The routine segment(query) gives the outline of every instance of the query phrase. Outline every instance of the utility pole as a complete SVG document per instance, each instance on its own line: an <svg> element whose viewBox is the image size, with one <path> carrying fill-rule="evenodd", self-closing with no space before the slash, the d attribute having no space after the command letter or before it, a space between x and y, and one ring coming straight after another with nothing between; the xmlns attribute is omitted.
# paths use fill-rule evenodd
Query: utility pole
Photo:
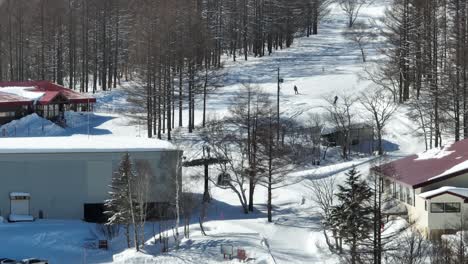
<svg viewBox="0 0 468 264"><path fill-rule="evenodd" d="M280 87L281 89L280 84L284 82L285 81L281 78L280 77L280 69L278 66L277 73L278 73L277 80L277 117L277 142L279 142L280 134Z"/></svg>

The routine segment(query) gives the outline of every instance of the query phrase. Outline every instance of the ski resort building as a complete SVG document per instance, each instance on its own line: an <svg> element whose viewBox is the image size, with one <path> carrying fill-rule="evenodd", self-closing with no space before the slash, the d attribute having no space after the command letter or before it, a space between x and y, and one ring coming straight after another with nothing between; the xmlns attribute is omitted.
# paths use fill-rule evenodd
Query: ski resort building
<svg viewBox="0 0 468 264"><path fill-rule="evenodd" d="M321 137L324 139L324 143L330 146L340 146L345 144L348 139L350 146L353 151L365 153L373 153L374 129L371 125L364 123L356 123L351 126L349 131L345 131L339 127L324 127L321 133ZM347 134L349 138L345 138Z"/></svg>
<svg viewBox="0 0 468 264"><path fill-rule="evenodd" d="M455 232L461 229L468 229L468 140L463 140L442 148L433 149L379 166L372 169L384 177L384 188L385 192L406 206L408 214L410 220L414 221L417 228L428 237L438 237L442 234Z"/></svg>
<svg viewBox="0 0 468 264"><path fill-rule="evenodd" d="M64 112L69 110L78 111L90 111L96 100L95 98L85 95L51 82L47 81L28 81L24 82L0 82L0 125L25 116L34 113L58 123L63 122Z"/></svg>
<svg viewBox="0 0 468 264"><path fill-rule="evenodd" d="M166 209L169 204L173 204L176 187L176 178L181 182L179 164L178 160L181 156L181 151L177 150L168 142L150 139L97 136L89 138L85 136L75 136L71 137L31 138L12 138L0 139L0 215L13 221L37 218L64 219L81 219L92 222L98 222L103 221L104 202L109 196L111 180L118 167L123 156L128 152L134 164L145 164L149 176L147 201L150 209L156 211ZM134 165L134 169L138 171L138 166Z"/></svg>

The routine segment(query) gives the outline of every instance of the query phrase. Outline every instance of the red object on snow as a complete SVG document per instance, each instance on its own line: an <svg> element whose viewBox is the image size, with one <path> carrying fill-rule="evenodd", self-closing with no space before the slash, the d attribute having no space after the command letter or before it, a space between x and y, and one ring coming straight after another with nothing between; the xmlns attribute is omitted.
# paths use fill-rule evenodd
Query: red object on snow
<svg viewBox="0 0 468 264"><path fill-rule="evenodd" d="M246 251L243 249L238 249L237 252L237 258L240 260L245 261L247 258Z"/></svg>

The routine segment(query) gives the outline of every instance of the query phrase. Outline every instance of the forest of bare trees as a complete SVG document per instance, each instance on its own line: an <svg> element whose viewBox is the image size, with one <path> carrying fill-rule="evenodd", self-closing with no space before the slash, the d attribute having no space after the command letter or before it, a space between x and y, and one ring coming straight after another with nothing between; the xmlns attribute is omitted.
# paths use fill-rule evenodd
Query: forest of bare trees
<svg viewBox="0 0 468 264"><path fill-rule="evenodd" d="M33 0L0 0L0 81L49 80L83 92L93 92L112 89L118 86L122 80L132 80L141 87L133 87L130 98L144 111L148 136L161 138L164 133L169 140L174 126L186 126L191 132L195 125L195 100L203 100L206 106L206 94L217 82L212 80L216 70L222 67L222 56L228 56L235 60L242 59L247 60L251 56L264 56L291 45L297 35L316 34L319 21L326 13L328 1L320 0L165 0ZM184 121L183 109L188 110L188 117ZM174 124L177 116L178 124Z"/></svg>
<svg viewBox="0 0 468 264"><path fill-rule="evenodd" d="M442 140L444 133L457 141L468 136L468 79L467 74L468 56L468 6L466 0L395 0L386 15L384 22L387 28L383 33L390 45L382 51L389 58L388 63L381 65L379 73L372 78L392 92L396 101L410 104L413 119L418 122L426 142L426 148L442 146Z"/></svg>

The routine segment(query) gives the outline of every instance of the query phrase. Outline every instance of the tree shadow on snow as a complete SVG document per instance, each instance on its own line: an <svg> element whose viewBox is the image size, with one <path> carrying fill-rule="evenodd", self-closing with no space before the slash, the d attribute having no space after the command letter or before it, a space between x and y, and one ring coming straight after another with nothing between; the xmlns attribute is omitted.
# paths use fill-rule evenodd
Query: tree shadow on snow
<svg viewBox="0 0 468 264"><path fill-rule="evenodd" d="M86 113L74 113L67 121L67 126L65 130L64 136L70 136L80 134L87 135L88 133L91 135L108 135L113 133L107 129L97 128L107 122L116 118L112 116L106 116L100 115L93 113L88 114Z"/></svg>
<svg viewBox="0 0 468 264"><path fill-rule="evenodd" d="M207 215L204 222L212 221L229 220L258 219L259 218L266 218L266 214L259 210L259 205L255 204L254 211L247 214L243 214L243 209L241 205L234 205L223 202L212 198L211 202L209 203L207 211ZM201 201L202 201L203 194L198 193L194 193L193 196L194 200L198 203L197 210L193 214L191 224L198 223L198 217L202 209Z"/></svg>

